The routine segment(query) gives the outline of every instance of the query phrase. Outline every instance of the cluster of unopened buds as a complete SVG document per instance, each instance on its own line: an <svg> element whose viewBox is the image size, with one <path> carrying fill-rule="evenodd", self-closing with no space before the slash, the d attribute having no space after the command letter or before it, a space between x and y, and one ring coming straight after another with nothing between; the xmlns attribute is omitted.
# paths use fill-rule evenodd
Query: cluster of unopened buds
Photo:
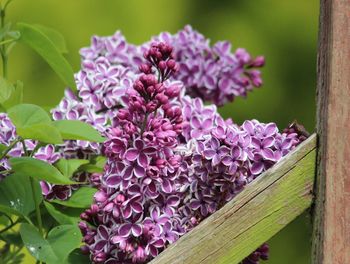
<svg viewBox="0 0 350 264"><path fill-rule="evenodd" d="M67 90L62 101L52 112L54 119L77 119L91 124L108 139L103 145L81 141L68 141L57 149L50 145L38 150L34 157L54 163L58 158L87 158L92 155L103 154L107 159L103 174L83 174L75 177L88 177L92 185L99 187L92 206L80 215L83 221L79 225L83 235L83 252L90 255L91 262L112 264L147 263L180 237L188 232L234 197L248 184L287 154L308 136L302 127L293 125L280 133L275 123L264 124L254 120L245 121L241 126L230 120L224 120L217 111L216 105L222 105L233 100L237 96L246 96L247 92L262 84L259 68L264 65L264 57L252 58L243 48L232 52L229 42L219 42L212 46L205 37L187 26L176 34L162 33L149 42L139 46L128 44L120 32L110 37L93 37L91 47L81 49L82 69L76 75L78 93ZM52 185L42 182L43 193L47 199L68 199L75 187ZM0 126L6 127L0 134L0 143L9 145L15 133L9 120L0 116ZM264 244L242 262L255 264L268 258L268 246ZM2 161L1 170L9 169L6 161ZM17 145L19 153L12 155L21 155L21 146ZM204 105L205 100L215 104Z"/></svg>

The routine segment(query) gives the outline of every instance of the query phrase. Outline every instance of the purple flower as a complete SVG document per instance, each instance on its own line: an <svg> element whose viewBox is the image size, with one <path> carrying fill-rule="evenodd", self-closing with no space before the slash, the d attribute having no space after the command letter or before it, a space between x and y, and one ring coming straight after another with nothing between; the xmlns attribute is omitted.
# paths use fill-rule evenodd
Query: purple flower
<svg viewBox="0 0 350 264"><path fill-rule="evenodd" d="M45 161L52 164L59 160L61 158L61 154L55 151L55 147L52 145L50 144L40 148L38 150L34 155L34 158Z"/></svg>
<svg viewBox="0 0 350 264"><path fill-rule="evenodd" d="M145 143L140 139L136 139L134 142L134 146L133 148L129 148L125 153L125 158L129 161L133 161L137 160L138 164L141 166L147 167L148 165L149 159L148 155L156 152L156 149L153 147L149 147L145 146Z"/></svg>
<svg viewBox="0 0 350 264"><path fill-rule="evenodd" d="M229 174L234 175L236 172L239 165L239 160L242 154L242 150L237 146L232 148L229 154L222 159L222 163L229 168L228 169Z"/></svg>
<svg viewBox="0 0 350 264"><path fill-rule="evenodd" d="M246 121L241 127L230 120L224 120L219 114L215 105L205 105L203 99L221 105L239 96L244 96L253 88L261 85L260 71L255 70L264 64L263 57L252 58L243 48L231 53L231 45L227 42L218 42L213 47L205 37L188 26L176 34L162 33L150 42L140 46L129 44L119 31L111 37L93 38L91 47L82 49L82 69L76 76L80 98L68 91L58 107L52 111L55 119L75 119L90 123L109 139L102 145L81 141L70 141L65 143L63 156L74 157L78 155L90 156L102 153L107 157L107 161L94 202L80 217L89 224L79 224L85 239L84 251L90 253L91 260L96 263L145 263L155 257L168 246L234 197L251 181L275 163L297 145L302 138L293 127L282 135L274 123L264 124L256 120ZM43 187L49 194L55 186L47 185Z"/></svg>
<svg viewBox="0 0 350 264"><path fill-rule="evenodd" d="M123 237L127 237L131 234L135 237L139 237L142 233L142 225L138 223L127 223L120 225L120 226L118 230L119 235Z"/></svg>
<svg viewBox="0 0 350 264"><path fill-rule="evenodd" d="M165 215L166 214L161 214L159 207L155 206L150 209L150 217L145 218L144 223L144 225L149 227L152 228L154 235L158 237L159 236L163 233L163 225L169 221L170 220L169 216Z"/></svg>
<svg viewBox="0 0 350 264"><path fill-rule="evenodd" d="M207 133L211 130L213 121L209 118L204 120L204 122L200 122L200 120L197 116L193 116L190 122L193 129L191 132L191 136L196 139L202 138L204 136L202 135L209 134Z"/></svg>
<svg viewBox="0 0 350 264"><path fill-rule="evenodd" d="M210 160L212 161L212 165L215 166L219 164L224 156L228 154L230 150L228 147L224 146L220 146L220 144L219 140L213 137L214 138L211 138L206 149L203 152L204 157L208 160Z"/></svg>

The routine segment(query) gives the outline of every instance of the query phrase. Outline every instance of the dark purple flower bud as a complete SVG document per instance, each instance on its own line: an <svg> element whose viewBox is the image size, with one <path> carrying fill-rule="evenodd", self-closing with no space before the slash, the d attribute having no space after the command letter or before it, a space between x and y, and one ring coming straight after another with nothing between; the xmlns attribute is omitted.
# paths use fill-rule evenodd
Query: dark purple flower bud
<svg viewBox="0 0 350 264"><path fill-rule="evenodd" d="M147 63L143 63L145 64L141 64L139 67L139 69L142 73L147 74L151 73L151 65Z"/></svg>
<svg viewBox="0 0 350 264"><path fill-rule="evenodd" d="M120 109L117 114L117 117L121 120L123 120L128 119L129 113L126 109Z"/></svg>
<svg viewBox="0 0 350 264"><path fill-rule="evenodd" d="M162 60L162 62L161 60L158 64L158 67L161 72L164 72L167 66L167 63L166 62Z"/></svg>
<svg viewBox="0 0 350 264"><path fill-rule="evenodd" d="M250 64L250 67L263 67L265 63L265 59L264 56L257 56L255 59L254 58Z"/></svg>
<svg viewBox="0 0 350 264"><path fill-rule="evenodd" d="M108 199L106 198L108 198L106 193L102 190L101 190L97 192L96 192L94 196L94 198L96 202L100 202L102 203Z"/></svg>
<svg viewBox="0 0 350 264"><path fill-rule="evenodd" d="M160 83L155 86L155 91L158 93L162 93L165 89L165 88L162 83Z"/></svg>
<svg viewBox="0 0 350 264"><path fill-rule="evenodd" d="M112 212L114 205L111 201L110 203L109 203L105 206L104 206L103 210L106 212Z"/></svg>
<svg viewBox="0 0 350 264"><path fill-rule="evenodd" d="M124 195L122 194L118 194L114 200L115 203L120 205L125 202L125 198L126 199Z"/></svg>
<svg viewBox="0 0 350 264"><path fill-rule="evenodd" d="M105 253L103 252L99 252L93 256L93 261L97 263L104 263L106 261L106 257L107 257Z"/></svg>
<svg viewBox="0 0 350 264"><path fill-rule="evenodd" d="M165 95L166 95L170 98L174 98L178 96L179 95L182 88L182 87L175 85L174 86L168 87L165 91Z"/></svg>
<svg viewBox="0 0 350 264"><path fill-rule="evenodd" d="M82 254L87 255L89 254L89 247L85 245L84 245L80 247L80 249L82 253Z"/></svg>
<svg viewBox="0 0 350 264"><path fill-rule="evenodd" d="M162 104L166 104L168 101L168 97L166 95L162 94L157 94L155 98Z"/></svg>
<svg viewBox="0 0 350 264"><path fill-rule="evenodd" d="M160 159L157 159L155 163L158 168L160 168L160 169L165 167L166 161L164 159L158 158Z"/></svg>
<svg viewBox="0 0 350 264"><path fill-rule="evenodd" d="M80 214L80 218L83 220L87 221L91 218L87 215L88 214L84 212Z"/></svg>
<svg viewBox="0 0 350 264"><path fill-rule="evenodd" d="M152 86L148 86L146 90L148 94L153 94L155 91L155 86L151 85Z"/></svg>
<svg viewBox="0 0 350 264"><path fill-rule="evenodd" d="M169 59L166 64L167 64L167 67L172 70L173 69L175 68L176 64L175 60L171 59Z"/></svg>
<svg viewBox="0 0 350 264"><path fill-rule="evenodd" d="M91 209L91 215L95 215L99 212L99 208L96 204L92 204L91 207L90 211Z"/></svg>
<svg viewBox="0 0 350 264"><path fill-rule="evenodd" d="M80 229L84 237L87 233L88 227L89 226L85 223L87 222L79 222L78 226Z"/></svg>

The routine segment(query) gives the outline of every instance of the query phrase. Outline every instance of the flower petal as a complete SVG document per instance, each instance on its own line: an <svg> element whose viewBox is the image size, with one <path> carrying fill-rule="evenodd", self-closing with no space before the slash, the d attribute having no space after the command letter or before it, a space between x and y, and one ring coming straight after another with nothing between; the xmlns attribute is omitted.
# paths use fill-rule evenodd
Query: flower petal
<svg viewBox="0 0 350 264"><path fill-rule="evenodd" d="M130 161L132 161L136 160L139 154L139 151L137 149L131 148L132 149L128 149L125 153L125 158Z"/></svg>
<svg viewBox="0 0 350 264"><path fill-rule="evenodd" d="M130 235L131 231L133 225L129 223L124 224L120 225L120 226L118 230L119 236L126 237Z"/></svg>

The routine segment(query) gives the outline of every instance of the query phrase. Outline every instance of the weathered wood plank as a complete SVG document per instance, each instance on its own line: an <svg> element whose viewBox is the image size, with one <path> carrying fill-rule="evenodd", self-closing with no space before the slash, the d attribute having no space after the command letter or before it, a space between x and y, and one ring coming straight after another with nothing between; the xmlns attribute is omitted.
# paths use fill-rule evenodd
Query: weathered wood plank
<svg viewBox="0 0 350 264"><path fill-rule="evenodd" d="M350 15L350 0L321 0L318 64L317 106L318 106L317 130L319 137L316 194L316 204L314 208L313 263L318 264L337 264L350 263L350 133Z"/></svg>
<svg viewBox="0 0 350 264"><path fill-rule="evenodd" d="M210 264L224 263L231 264L239 262L280 230L311 205L313 197L312 193L314 178L316 147L316 136L313 135L273 167L249 185L237 196L220 210L206 219L202 223L189 233L185 235L159 255L151 264L162 264L166 263L177 264L182 263L189 264L206 263Z"/></svg>

